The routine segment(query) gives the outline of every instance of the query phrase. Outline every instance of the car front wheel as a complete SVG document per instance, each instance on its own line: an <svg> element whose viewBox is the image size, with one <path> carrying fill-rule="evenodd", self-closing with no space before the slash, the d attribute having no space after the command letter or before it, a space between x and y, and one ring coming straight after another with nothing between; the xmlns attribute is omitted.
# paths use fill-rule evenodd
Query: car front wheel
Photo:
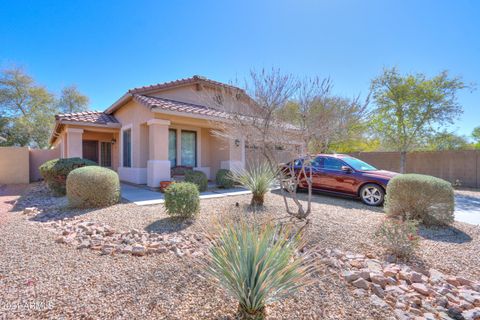
<svg viewBox="0 0 480 320"><path fill-rule="evenodd" d="M360 193L360 197L363 203L364 203L370 206L380 206L384 201L385 192L384 192L383 188L378 185L374 184L366 184L361 188Z"/></svg>

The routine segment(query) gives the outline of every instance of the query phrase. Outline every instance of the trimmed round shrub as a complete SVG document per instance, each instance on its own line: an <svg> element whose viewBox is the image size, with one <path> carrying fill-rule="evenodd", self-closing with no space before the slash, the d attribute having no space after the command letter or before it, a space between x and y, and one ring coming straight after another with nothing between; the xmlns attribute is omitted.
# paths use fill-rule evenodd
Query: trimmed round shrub
<svg viewBox="0 0 480 320"><path fill-rule="evenodd" d="M235 183L233 179L232 178L232 173L230 170L226 169L219 169L216 175L216 182L217 186L227 189L233 187Z"/></svg>
<svg viewBox="0 0 480 320"><path fill-rule="evenodd" d="M88 166L72 170L67 178L67 182L66 187L69 204L73 207L89 208L90 207L106 207L118 203L120 198L120 184L118 175L115 171L105 168L97 166Z"/></svg>
<svg viewBox="0 0 480 320"><path fill-rule="evenodd" d="M47 184L49 188L54 194L58 196L62 196L66 194L66 182L68 174L73 170L81 167L88 166L98 166L98 163L85 159L76 157L74 158L68 158L56 159L50 160L46 162L39 167L39 171Z"/></svg>
<svg viewBox="0 0 480 320"><path fill-rule="evenodd" d="M198 212L200 207L200 203L199 192L198 188L195 184L187 182L179 182L171 185L166 189L164 194L166 211L169 216L181 218L190 218L195 216Z"/></svg>
<svg viewBox="0 0 480 320"><path fill-rule="evenodd" d="M387 186L385 201L385 209L387 214L392 217L398 217L404 220L416 220L426 225L444 225L454 222L454 191L451 184L446 181L432 176L416 174L403 174L396 176L390 180Z"/></svg>
<svg viewBox="0 0 480 320"><path fill-rule="evenodd" d="M185 182L190 182L196 185L197 186L199 191L202 192L207 190L208 184L208 179L205 173L204 173L200 171L190 170L185 172Z"/></svg>

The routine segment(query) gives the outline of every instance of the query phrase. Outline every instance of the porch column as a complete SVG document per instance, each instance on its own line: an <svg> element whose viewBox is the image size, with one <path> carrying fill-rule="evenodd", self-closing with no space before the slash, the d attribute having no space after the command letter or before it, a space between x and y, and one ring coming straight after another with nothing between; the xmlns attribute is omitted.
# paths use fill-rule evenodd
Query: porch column
<svg viewBox="0 0 480 320"><path fill-rule="evenodd" d="M168 155L168 148L169 136L168 132L170 121L159 119L152 119L147 122L149 130L149 159L147 162L147 186L157 188L159 186L160 181L170 180L171 177L170 172L170 163Z"/></svg>
<svg viewBox="0 0 480 320"><path fill-rule="evenodd" d="M82 141L83 129L71 128L67 128L66 131L66 141L67 139L66 148L66 156L67 158L78 157L82 158L83 156L83 148Z"/></svg>

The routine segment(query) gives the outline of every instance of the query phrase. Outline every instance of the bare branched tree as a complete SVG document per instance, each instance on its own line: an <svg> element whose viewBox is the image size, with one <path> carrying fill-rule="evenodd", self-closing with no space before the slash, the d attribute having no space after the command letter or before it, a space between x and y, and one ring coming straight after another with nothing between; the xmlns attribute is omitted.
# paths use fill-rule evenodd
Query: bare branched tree
<svg viewBox="0 0 480 320"><path fill-rule="evenodd" d="M280 168L279 182L286 209L289 215L302 220L306 219L311 212L312 184L312 157L308 152L309 148L314 150L317 145L329 145L329 141L337 140L345 133L358 117L352 115L361 114L358 100L349 100L336 97L331 94L332 85L329 78L307 78L300 81L291 74L282 74L279 69L263 70L250 72L250 81L246 81L245 89L233 93L231 88L226 88L214 96L213 103L215 109L224 111L225 120L215 124L216 130L214 134L231 139L244 138L249 148L254 149L271 167L278 171L280 162L285 162ZM297 197L297 186L308 189L308 195L306 207ZM209 100L207 105L212 105L211 97L203 97ZM287 118L284 113L287 108L290 112Z"/></svg>
<svg viewBox="0 0 480 320"><path fill-rule="evenodd" d="M331 82L329 78L321 79L317 77L315 78L307 78L300 82L298 87L296 99L297 108L296 113L291 121L296 125L297 134L301 140L306 152L303 158L298 160L284 165L280 179L281 189L283 198L287 213L299 219L306 219L311 212L312 184L313 171L311 163L312 158L308 150L309 145L321 136L326 136L325 129L328 129L328 123L322 125L323 118L320 113L314 114L314 108L317 103L328 96L331 90ZM297 194L297 187L302 185L305 182L308 191L307 204L306 209L298 199ZM288 199L292 200L296 206L296 210L291 210Z"/></svg>

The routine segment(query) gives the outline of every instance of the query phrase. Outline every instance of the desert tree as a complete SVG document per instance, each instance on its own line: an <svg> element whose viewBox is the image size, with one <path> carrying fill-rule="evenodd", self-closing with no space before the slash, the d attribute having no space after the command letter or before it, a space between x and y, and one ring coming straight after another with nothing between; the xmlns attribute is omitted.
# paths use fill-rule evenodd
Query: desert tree
<svg viewBox="0 0 480 320"><path fill-rule="evenodd" d="M474 141L474 147L476 148L480 148L480 126L476 127L475 127L471 135Z"/></svg>
<svg viewBox="0 0 480 320"><path fill-rule="evenodd" d="M83 111L87 109L88 98L80 93L74 85L63 89L59 98L50 92L43 86L39 84L22 68L14 66L0 71L0 134L4 139L1 145L29 146L43 148L49 147L49 137L53 128L55 119L54 115L58 113Z"/></svg>
<svg viewBox="0 0 480 320"><path fill-rule="evenodd" d="M337 96L332 93L332 81L328 78L323 79L317 77L313 78L306 78L300 82L296 95L287 107L290 116L284 119L294 124L298 138L306 148L303 157L295 163L291 162L284 166L282 181L283 190L296 205L296 209L290 210L286 196L284 196L285 205L289 214L300 219L306 219L311 211L311 198L314 154L327 151L332 143L347 139L363 126L365 119L368 97L363 103L359 97L350 99ZM307 208L303 207L296 196L296 186L307 187L308 193Z"/></svg>
<svg viewBox="0 0 480 320"><path fill-rule="evenodd" d="M284 74L278 69L273 68L269 70L251 71L249 79L245 81L244 89L239 89L235 86L219 89L213 100L214 108L223 112L225 120L212 123L217 129L213 131L214 135L232 140L241 138L245 140L247 149L251 151L252 157L248 162L248 167L266 168L261 162L267 163L269 172L279 172L280 153L284 160L291 160L300 155L305 148L300 132L296 126L290 123L282 121L278 118L278 113L298 91L300 87L299 81L292 74ZM233 169L237 182L240 177L248 175L248 169ZM208 105L213 105L209 95L202 97Z"/></svg>
<svg viewBox="0 0 480 320"><path fill-rule="evenodd" d="M58 100L58 107L60 112L65 113L71 113L87 111L88 110L89 98L81 93L75 85L71 85L63 88L61 92L60 97Z"/></svg>
<svg viewBox="0 0 480 320"><path fill-rule="evenodd" d="M446 131L442 131L435 134L429 138L427 144L422 149L435 151L454 150L464 150L469 149L473 147L465 136L460 135L450 132Z"/></svg>
<svg viewBox="0 0 480 320"><path fill-rule="evenodd" d="M375 105L372 111L371 127L377 134L383 146L387 149L400 152L400 172L404 173L406 169L406 156L407 152L425 143L425 141L446 126L452 124L462 112L462 108L457 99L458 92L468 87L460 78L452 77L445 71L431 78L423 74L412 74L402 75L396 68L385 69L381 75L371 81L372 98Z"/></svg>
<svg viewBox="0 0 480 320"><path fill-rule="evenodd" d="M279 69L251 71L250 81L246 81L245 90L240 91L248 102L241 113L237 112L239 102L234 100L229 104L227 98L216 98L215 108L223 110L227 121L223 122L216 134L232 139L243 137L251 148L275 170L284 159L292 160L302 158L300 171L294 166L292 161L286 161L281 167L279 178L280 188L288 214L299 219L306 219L311 211L312 178L311 157L307 151L315 145L328 145L329 141L338 140L353 124L358 122L358 115L364 111L365 107L356 100L346 100L333 96L331 92L332 85L330 79L310 78L299 80L291 74L282 74ZM306 183L308 194L306 206L297 198L297 185ZM285 116L287 109L290 117ZM236 94L235 98L243 96ZM293 202L294 206L289 205Z"/></svg>
<svg viewBox="0 0 480 320"><path fill-rule="evenodd" d="M39 85L22 69L17 67L3 70L0 75L0 115L9 122L5 126L8 131L7 140L9 145L27 146L33 146L44 148L48 146L48 138L53 126L54 120L53 116L56 112L54 95L47 91L47 89Z"/></svg>

